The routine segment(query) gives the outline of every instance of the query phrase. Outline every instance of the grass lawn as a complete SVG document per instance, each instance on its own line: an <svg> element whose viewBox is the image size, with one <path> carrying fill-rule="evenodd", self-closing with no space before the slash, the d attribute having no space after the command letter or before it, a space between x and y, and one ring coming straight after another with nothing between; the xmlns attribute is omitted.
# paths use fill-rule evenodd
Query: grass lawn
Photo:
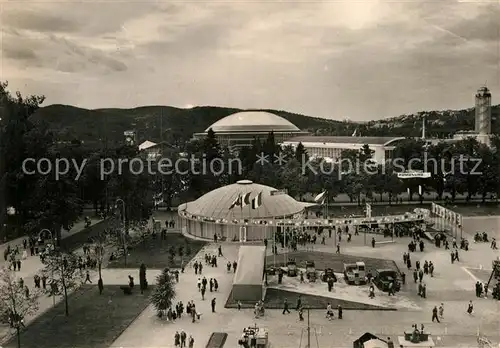
<svg viewBox="0 0 500 348"><path fill-rule="evenodd" d="M113 342L149 304L149 291L141 296L138 289L131 295L124 295L119 286L105 286L103 294L99 295L97 286L91 285L84 285L69 296L69 308L70 314L67 318L64 313L65 308L64 301L59 302L55 307L50 309L35 319L21 334L21 348L67 348L71 347L86 348L108 348ZM15 335L4 347L17 348L17 338Z"/></svg>
<svg viewBox="0 0 500 348"><path fill-rule="evenodd" d="M331 268L338 273L343 273L344 269L344 263L354 263L360 261L365 262L367 272L368 271L378 269L393 269L400 273L400 271L394 260L363 257L340 254L336 254L324 252L305 251L289 252L288 255L288 259L295 259L298 267L305 268L305 261L314 261L316 270L323 270L327 268ZM282 253L275 256L267 256L266 261L267 267L274 266L280 267L285 266ZM274 263L274 259L276 259L276 263Z"/></svg>
<svg viewBox="0 0 500 348"><path fill-rule="evenodd" d="M161 240L159 236L155 239L149 238L131 248L125 264L125 258L122 257L109 263L108 268L138 268L143 262L149 269L180 268L182 264L186 264L208 243L201 241L196 241L185 237L180 233L167 233L166 240ZM176 253L172 261L170 252L171 249ZM183 250L183 256L178 255L180 246Z"/></svg>

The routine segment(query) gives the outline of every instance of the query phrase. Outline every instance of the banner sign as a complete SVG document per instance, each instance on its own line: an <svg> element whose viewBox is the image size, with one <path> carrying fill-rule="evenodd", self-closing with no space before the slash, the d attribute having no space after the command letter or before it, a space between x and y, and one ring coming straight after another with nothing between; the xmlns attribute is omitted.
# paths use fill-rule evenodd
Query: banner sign
<svg viewBox="0 0 500 348"><path fill-rule="evenodd" d="M404 171L406 172L397 173L397 177L401 179L418 178L429 178L431 177L431 173L430 172L416 171Z"/></svg>

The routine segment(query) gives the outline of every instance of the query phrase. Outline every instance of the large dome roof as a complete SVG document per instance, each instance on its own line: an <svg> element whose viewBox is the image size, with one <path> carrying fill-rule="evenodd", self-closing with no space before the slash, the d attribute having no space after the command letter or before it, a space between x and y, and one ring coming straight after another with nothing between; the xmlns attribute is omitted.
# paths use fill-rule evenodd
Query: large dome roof
<svg viewBox="0 0 500 348"><path fill-rule="evenodd" d="M278 132L300 132L300 129L290 122L282 117L268 112L260 111L244 111L229 115L212 124L212 125L205 130L206 133L211 128L215 133L228 132L269 132L273 131Z"/></svg>
<svg viewBox="0 0 500 348"><path fill-rule="evenodd" d="M271 195L271 192L279 191L271 187L254 183L248 180L241 180L236 183L216 189L202 196L196 200L181 206L179 209L185 209L185 212L195 216L209 218L217 220L222 219L230 220L237 219L251 219L281 217L298 213L303 211L305 207L311 204L299 202L287 194L281 194ZM243 194L250 193L250 200L255 197L262 191L262 205L257 209L253 210L250 205L246 206L242 208L237 206L232 209L229 209L238 196Z"/></svg>

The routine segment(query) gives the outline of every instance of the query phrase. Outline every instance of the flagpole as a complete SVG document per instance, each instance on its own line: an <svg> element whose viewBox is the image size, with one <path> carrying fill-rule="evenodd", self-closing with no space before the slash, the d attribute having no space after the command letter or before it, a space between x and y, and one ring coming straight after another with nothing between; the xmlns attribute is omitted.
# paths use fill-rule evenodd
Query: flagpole
<svg viewBox="0 0 500 348"><path fill-rule="evenodd" d="M242 227L245 228L245 220L243 214L243 195L242 197L240 193L240 217L243 221L243 226L240 226L240 232L239 230L240 236L240 241L241 243L244 239L241 232L242 232Z"/></svg>
<svg viewBox="0 0 500 348"><path fill-rule="evenodd" d="M251 211L252 213L252 200L249 194L248 198L250 202L248 205L249 211L249 225L248 223L249 228L252 227L253 227L252 216ZM248 229L245 234L246 236L245 240L247 239L248 235Z"/></svg>
<svg viewBox="0 0 500 348"><path fill-rule="evenodd" d="M276 252L275 254L276 246L276 225L275 227L276 221L274 214L272 218L273 224L273 228L275 229L273 235L273 263L276 268Z"/></svg>
<svg viewBox="0 0 500 348"><path fill-rule="evenodd" d="M285 220L285 216L283 213L283 219L281 225L282 230L283 228L283 246L285 250L283 250L283 259L285 262L285 267L286 265L286 261L288 249L288 245L286 243L286 235Z"/></svg>
<svg viewBox="0 0 500 348"><path fill-rule="evenodd" d="M327 190L326 193L326 218L328 222L328 212L329 214L328 207L329 200L328 196L329 192Z"/></svg>

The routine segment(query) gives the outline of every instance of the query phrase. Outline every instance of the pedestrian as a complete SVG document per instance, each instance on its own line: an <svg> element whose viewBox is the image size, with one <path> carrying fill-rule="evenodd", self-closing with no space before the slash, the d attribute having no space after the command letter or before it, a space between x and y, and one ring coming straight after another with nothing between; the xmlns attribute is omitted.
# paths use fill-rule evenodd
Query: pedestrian
<svg viewBox="0 0 500 348"><path fill-rule="evenodd" d="M341 305L338 305L338 319L342 319L343 317L343 309Z"/></svg>
<svg viewBox="0 0 500 348"><path fill-rule="evenodd" d="M176 347L180 347L180 335L178 331L176 331L174 337L174 346Z"/></svg>
<svg viewBox="0 0 500 348"><path fill-rule="evenodd" d="M444 305L442 302L439 307L439 316L441 320L444 319Z"/></svg>
<svg viewBox="0 0 500 348"><path fill-rule="evenodd" d="M190 334L189 339L189 348L194 348L194 339Z"/></svg>
<svg viewBox="0 0 500 348"><path fill-rule="evenodd" d="M92 280L91 282L89 271L86 271L86 277L84 283L92 283Z"/></svg>
<svg viewBox="0 0 500 348"><path fill-rule="evenodd" d="M372 248L375 248L376 242L374 237L373 236L371 242Z"/></svg>
<svg viewBox="0 0 500 348"><path fill-rule="evenodd" d="M211 305L212 313L215 313L216 303L216 298L213 298L211 301Z"/></svg>
<svg viewBox="0 0 500 348"><path fill-rule="evenodd" d="M181 348L186 347L186 342L187 336L185 332L185 331L182 330L180 334L180 346Z"/></svg>
<svg viewBox="0 0 500 348"><path fill-rule="evenodd" d="M302 299L300 294L297 299L296 307L296 311L298 311L302 306Z"/></svg>
<svg viewBox="0 0 500 348"><path fill-rule="evenodd" d="M282 314L284 315L286 313L290 314L289 305L287 300L285 297L284 302L284 308Z"/></svg>
<svg viewBox="0 0 500 348"><path fill-rule="evenodd" d="M437 321L439 324L440 322L440 321L438 317L438 309L435 305L432 311L432 322Z"/></svg>
<svg viewBox="0 0 500 348"><path fill-rule="evenodd" d="M47 277L44 275L43 274L41 278L42 282L42 287L45 291L46 289L47 281Z"/></svg>
<svg viewBox="0 0 500 348"><path fill-rule="evenodd" d="M472 300L470 300L468 305L467 312L470 316L471 315L473 311L473 305Z"/></svg>

